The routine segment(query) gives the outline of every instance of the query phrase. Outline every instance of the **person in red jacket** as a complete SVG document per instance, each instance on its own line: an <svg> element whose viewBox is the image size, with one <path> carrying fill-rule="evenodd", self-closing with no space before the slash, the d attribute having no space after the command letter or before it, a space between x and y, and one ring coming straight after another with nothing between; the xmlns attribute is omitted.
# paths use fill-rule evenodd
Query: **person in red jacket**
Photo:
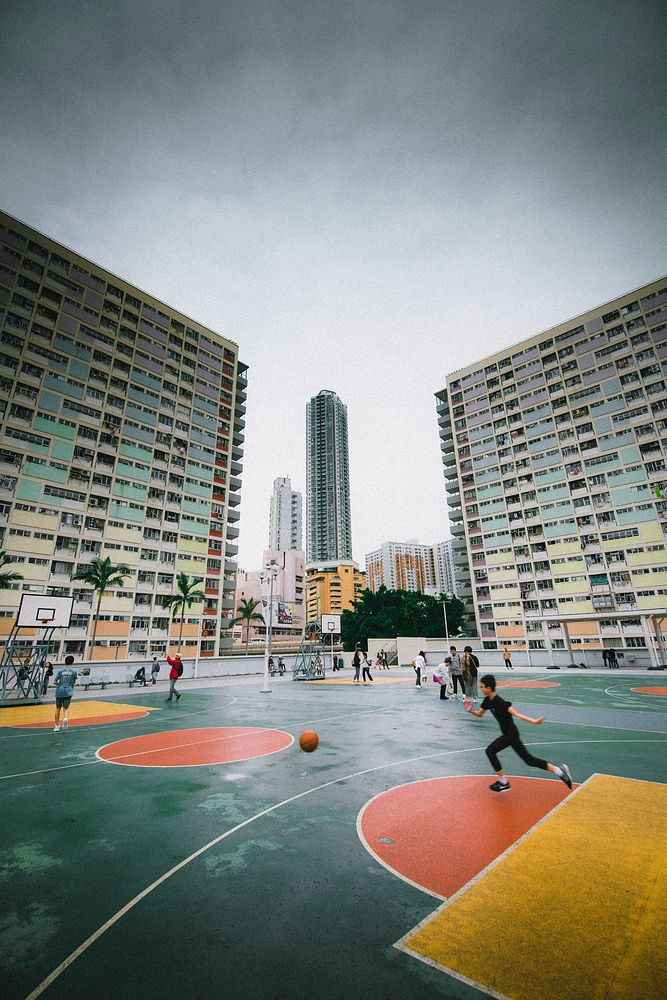
<svg viewBox="0 0 667 1000"><path fill-rule="evenodd" d="M176 690L175 686L177 681L183 673L183 664L179 654L176 654L175 657L166 656L167 662L171 667L169 675L170 683L169 695L165 701L172 701L174 694L177 700L180 700L181 695Z"/></svg>

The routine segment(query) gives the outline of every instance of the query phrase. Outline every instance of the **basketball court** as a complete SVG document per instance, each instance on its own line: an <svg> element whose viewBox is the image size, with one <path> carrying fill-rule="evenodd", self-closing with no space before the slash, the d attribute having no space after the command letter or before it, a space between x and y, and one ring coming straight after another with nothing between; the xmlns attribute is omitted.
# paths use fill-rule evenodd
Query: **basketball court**
<svg viewBox="0 0 667 1000"><path fill-rule="evenodd" d="M496 672L500 693L523 712L547 717L545 726L518 725L532 752L571 768L575 788L525 765L510 749L501 754L512 792L494 796L484 747L499 734L494 718L471 719L459 701L440 702L434 683L415 688L413 672L375 671L373 684L352 684L349 670L321 681L293 682L289 675L272 680L272 694L260 694L261 678L181 683L181 702L165 703L165 686L75 697L68 730L52 733L53 704L0 709L3 836L0 846L0 973L6 998L260 998L471 998L654 998L664 992L665 879L667 688L659 675ZM299 750L298 735L307 728L319 733L320 747L310 755Z"/></svg>

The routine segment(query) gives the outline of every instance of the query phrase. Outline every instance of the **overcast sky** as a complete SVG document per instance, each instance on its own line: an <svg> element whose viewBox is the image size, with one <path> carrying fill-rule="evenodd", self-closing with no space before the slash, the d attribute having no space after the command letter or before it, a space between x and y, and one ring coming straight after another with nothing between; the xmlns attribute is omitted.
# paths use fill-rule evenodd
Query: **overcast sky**
<svg viewBox="0 0 667 1000"><path fill-rule="evenodd" d="M287 475L305 492L305 405L322 388L334 389L348 406L354 555L357 560L386 540L439 541L449 536L434 397L450 372L665 273L665 17L662 3L630 0L307 0L4 0L0 6L0 203L5 210L237 342L250 369L239 562L246 569L258 568L266 542L273 477Z"/></svg>

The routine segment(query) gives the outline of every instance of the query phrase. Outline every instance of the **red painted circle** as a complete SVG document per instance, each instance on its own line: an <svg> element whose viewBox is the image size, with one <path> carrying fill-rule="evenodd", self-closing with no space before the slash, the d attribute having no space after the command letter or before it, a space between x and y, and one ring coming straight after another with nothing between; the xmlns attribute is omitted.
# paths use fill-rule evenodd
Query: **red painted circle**
<svg viewBox="0 0 667 1000"><path fill-rule="evenodd" d="M567 795L567 788L560 780L509 776L511 791L500 794L488 790L495 775L430 779L396 787L369 802L359 816L358 829L369 851L397 875L435 895L446 898L456 892L528 831Z"/></svg>
<svg viewBox="0 0 667 1000"><path fill-rule="evenodd" d="M91 725L98 725L144 718L150 714L143 709L138 710L120 714L83 717L70 717L68 723L68 728L81 727ZM54 724L53 719L43 721L14 727L17 728L29 728L52 729Z"/></svg>
<svg viewBox="0 0 667 1000"><path fill-rule="evenodd" d="M667 686L649 686L645 687L631 688L633 692L658 696L667 696Z"/></svg>
<svg viewBox="0 0 667 1000"><path fill-rule="evenodd" d="M155 767L179 767L226 763L245 760L270 754L286 748L294 742L292 736L285 732L267 729L234 727L236 728L215 728L187 729L143 735L111 743L99 749L96 754L102 760L130 766Z"/></svg>
<svg viewBox="0 0 667 1000"><path fill-rule="evenodd" d="M561 685L557 682L534 680L497 680L497 687L524 688L547 688L560 686Z"/></svg>

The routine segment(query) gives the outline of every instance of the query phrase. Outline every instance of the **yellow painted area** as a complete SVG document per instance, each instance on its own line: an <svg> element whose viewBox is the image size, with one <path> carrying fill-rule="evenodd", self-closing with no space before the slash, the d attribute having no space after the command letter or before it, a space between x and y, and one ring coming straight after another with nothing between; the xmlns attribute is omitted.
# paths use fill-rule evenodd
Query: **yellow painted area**
<svg viewBox="0 0 667 1000"><path fill-rule="evenodd" d="M538 996L552 1000L654 1000L663 994L667 977L667 950L663 947L667 928L667 870L664 847L667 824L667 786L597 774L475 884L443 908L426 925L403 941L401 946L458 975L513 1000L535 1000Z"/></svg>
<svg viewBox="0 0 667 1000"><path fill-rule="evenodd" d="M575 601L565 598L558 601L558 609L559 613L563 614L574 613L572 614L592 613L594 610L592 600L580 601Z"/></svg>
<svg viewBox="0 0 667 1000"><path fill-rule="evenodd" d="M555 542L547 541L548 554L550 558L570 554L580 553L581 549L580 543L578 541L570 542Z"/></svg>
<svg viewBox="0 0 667 1000"><path fill-rule="evenodd" d="M637 526L639 530L639 536L642 542L649 543L653 543L662 542L663 538L662 531L660 524L655 521L651 521L641 523Z"/></svg>
<svg viewBox="0 0 667 1000"><path fill-rule="evenodd" d="M132 711L148 712L161 710L159 708L142 705L141 706L93 700L87 701L79 701L75 698L71 704L69 712L69 720L105 716L125 715ZM55 708L54 704L43 705L15 706L4 708L0 713L0 726L17 727L27 726L53 720Z"/></svg>
<svg viewBox="0 0 667 1000"><path fill-rule="evenodd" d="M664 565L667 561L667 552L664 547L654 551L626 552L626 561L629 567L641 567L655 565Z"/></svg>
<svg viewBox="0 0 667 1000"><path fill-rule="evenodd" d="M657 610L664 609L665 603L665 599L664 595L657 594L657 595L642 596L640 595L637 596L637 607L642 610L650 610L655 609Z"/></svg>
<svg viewBox="0 0 667 1000"><path fill-rule="evenodd" d="M498 569L490 568L488 574L490 583L494 584L502 582L513 582L517 581L517 572L515 568L508 568Z"/></svg>
<svg viewBox="0 0 667 1000"><path fill-rule="evenodd" d="M112 526L108 526L105 530L105 538L116 541L123 541L128 542L134 545L139 545L142 541L142 536L141 531L136 531L131 528L123 528ZM118 553L115 549L112 555L112 560L126 562L124 555L122 559L118 558Z"/></svg>
<svg viewBox="0 0 667 1000"><path fill-rule="evenodd" d="M138 566L140 555L140 551L130 551L125 547L120 554L117 549L108 547L103 544L100 557L105 558L109 557L112 561L117 560L131 567ZM136 538L132 540L136 543Z"/></svg>
<svg viewBox="0 0 667 1000"><path fill-rule="evenodd" d="M27 511L19 510L15 507L12 511L9 521L9 525L26 525L34 529L57 531L59 526L59 514L43 515L33 511Z"/></svg>
<svg viewBox="0 0 667 1000"><path fill-rule="evenodd" d="M557 595L580 594L586 595L590 589L587 577L582 577L554 583L554 590Z"/></svg>

